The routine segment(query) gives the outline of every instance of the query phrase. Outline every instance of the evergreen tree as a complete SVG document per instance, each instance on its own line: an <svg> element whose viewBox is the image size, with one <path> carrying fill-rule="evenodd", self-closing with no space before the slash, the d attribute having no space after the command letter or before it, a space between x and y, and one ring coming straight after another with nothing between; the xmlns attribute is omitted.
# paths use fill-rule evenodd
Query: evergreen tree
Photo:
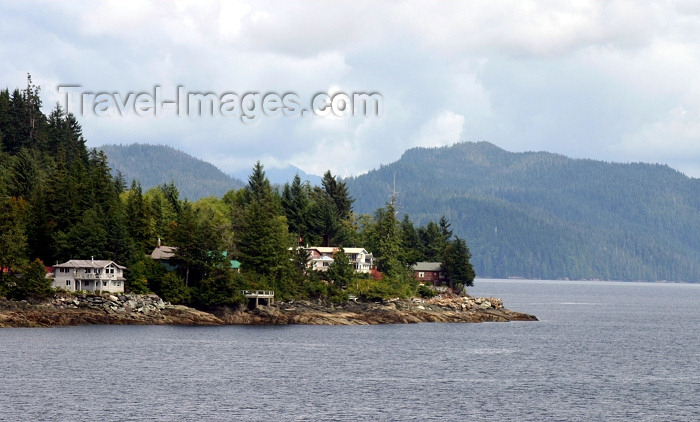
<svg viewBox="0 0 700 422"><path fill-rule="evenodd" d="M95 205L94 207L84 212L80 220L71 227L64 239L66 243L59 245L59 250L63 253L61 261L73 258L80 259L99 259L106 257L108 249L108 233L104 223L105 221L104 213L99 205Z"/></svg>
<svg viewBox="0 0 700 422"><path fill-rule="evenodd" d="M348 257L345 252L344 248L341 246L334 252L333 257L334 261L330 264L326 273L327 278L334 283L337 287L344 288L348 286L354 277L354 269Z"/></svg>
<svg viewBox="0 0 700 422"><path fill-rule="evenodd" d="M341 233L343 227L334 203L331 198L326 195L321 194L317 191L314 196L314 201L309 211L309 221L312 228L312 232L314 236L314 240L319 241L321 246L328 247L337 245L342 242L343 237Z"/></svg>
<svg viewBox="0 0 700 422"><path fill-rule="evenodd" d="M150 252L156 243L155 225L153 220L148 202L144 200L141 187L138 181L134 180L128 193L126 201L126 206L125 210L127 230L138 250L142 253Z"/></svg>
<svg viewBox="0 0 700 422"><path fill-rule="evenodd" d="M287 220L290 232L296 235L298 242L310 241L308 233L310 224L309 220L310 206L310 189L302 184L301 180L298 174L294 178L292 184L285 183L281 200L282 207Z"/></svg>
<svg viewBox="0 0 700 422"><path fill-rule="evenodd" d="M412 265L423 260L422 243L419 235L408 215L409 214L404 214L401 224L402 245L401 246L403 256L402 261L408 265Z"/></svg>
<svg viewBox="0 0 700 422"><path fill-rule="evenodd" d="M10 196L17 197L22 197L26 199L30 199L36 185L40 183L40 172L38 166L39 158L37 154L26 148L22 148L15 156L10 159L11 165L7 177L7 192Z"/></svg>
<svg viewBox="0 0 700 422"><path fill-rule="evenodd" d="M0 200L0 278L4 277L5 272L1 269L7 269L11 271L18 271L21 266L26 262L26 258L28 243L25 229L26 223L26 212L28 205L26 201L20 198L5 198Z"/></svg>
<svg viewBox="0 0 700 422"><path fill-rule="evenodd" d="M186 285L185 280L174 272L170 272L163 277L160 288L160 295L164 300L174 304L185 304L190 302L190 290Z"/></svg>
<svg viewBox="0 0 700 422"><path fill-rule="evenodd" d="M465 286L473 286L473 281L475 277L475 272L470 261L471 254L464 240L457 237L448 244L443 253L441 268L447 278L454 289L461 292Z"/></svg>
<svg viewBox="0 0 700 422"><path fill-rule="evenodd" d="M281 267L290 266L289 254L287 249L289 245L288 230L285 217L281 215L281 211L262 166L258 161L254 168L244 192L245 202L243 213L243 222L240 236L238 236L238 248L244 270L268 275L276 271Z"/></svg>
<svg viewBox="0 0 700 422"><path fill-rule="evenodd" d="M445 233L441 229L434 221L429 221L426 226L417 229L423 245L423 256L426 261L431 262L439 262L442 254L447 244L445 237Z"/></svg>
<svg viewBox="0 0 700 422"><path fill-rule="evenodd" d="M397 278L405 275L407 268L401 259L401 249L402 237L401 226L396 218L394 205L391 201L383 208L378 209L375 215L375 227L371 234L370 242L373 246L373 251L378 263L377 268L382 272L393 278Z"/></svg>
<svg viewBox="0 0 700 422"><path fill-rule="evenodd" d="M53 290L51 286L51 280L46 277L46 270L44 265L39 259L35 259L33 262L24 268L20 277L14 281L12 285L8 287L8 297L15 300L42 300L48 297L52 294Z"/></svg>
<svg viewBox="0 0 700 422"><path fill-rule="evenodd" d="M340 220L349 218L352 211L352 204L354 200L349 194L345 182L341 181L336 177L334 177L331 173L329 169L324 175L322 181L322 187L324 192L333 202L339 218Z"/></svg>

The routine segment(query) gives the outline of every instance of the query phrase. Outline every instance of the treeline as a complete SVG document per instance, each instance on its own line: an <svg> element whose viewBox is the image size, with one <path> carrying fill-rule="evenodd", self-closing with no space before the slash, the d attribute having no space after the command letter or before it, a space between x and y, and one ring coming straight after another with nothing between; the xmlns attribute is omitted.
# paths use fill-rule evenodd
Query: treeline
<svg viewBox="0 0 700 422"><path fill-rule="evenodd" d="M451 221L454 232L467 239L474 255L473 264L480 276L564 279L647 280L666 280L700 282L700 181L686 176L666 166L640 163L626 164L577 159L541 152L511 153L485 142L460 144L441 148L418 148L407 151L399 161L346 181L351 194L359 194L355 205L360 213L373 209L392 191L394 179L399 192L397 206L400 213L407 212L419 223L445 216Z"/></svg>
<svg viewBox="0 0 700 422"><path fill-rule="evenodd" d="M104 151L88 150L77 119L56 106L48 116L42 114L39 90L29 79L27 89L0 92L0 294L16 298L42 297L50 293L49 282L43 278L44 266L72 259L110 259L128 267L126 288L135 293L155 292L169 301L203 307L237 304L243 301L240 290L274 289L278 299L306 298L344 300L351 294L367 299L430 294L413 279L409 266L418 260L441 261L457 288L471 284L474 277L465 240L453 236L446 218L416 228L407 216L398 221L392 200L371 215L357 215L353 210L353 201L344 182L327 172L320 187L313 187L296 177L278 191L271 186L260 163L255 165L245 187L228 191L223 197L207 197L194 202L182 200L175 183L163 183L144 192L136 179L127 185L122 175L112 176ZM338 252L327 273L310 271L305 267L308 257L300 245L324 246L364 247L377 258L377 271L370 275L356 274L346 256ZM158 242L176 248L170 269L149 257ZM230 267L233 259L241 261L240 273Z"/></svg>
<svg viewBox="0 0 700 422"><path fill-rule="evenodd" d="M172 182L177 186L181 198L195 201L210 195L220 197L230 190L243 187L243 182L224 173L213 165L166 145L130 144L132 145L104 145L98 148L105 152L108 157L113 176L121 173L126 180L139 180L144 191L162 184Z"/></svg>

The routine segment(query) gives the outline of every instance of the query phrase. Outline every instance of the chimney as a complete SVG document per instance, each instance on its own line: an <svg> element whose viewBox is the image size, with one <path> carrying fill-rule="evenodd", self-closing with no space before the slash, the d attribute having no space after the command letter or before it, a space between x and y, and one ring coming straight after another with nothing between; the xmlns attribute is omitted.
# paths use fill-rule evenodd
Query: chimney
<svg viewBox="0 0 700 422"><path fill-rule="evenodd" d="M159 236L157 242L157 247L160 248L161 246L161 240Z"/></svg>
<svg viewBox="0 0 700 422"><path fill-rule="evenodd" d="M91 256L91 261L94 261L94 256Z"/></svg>

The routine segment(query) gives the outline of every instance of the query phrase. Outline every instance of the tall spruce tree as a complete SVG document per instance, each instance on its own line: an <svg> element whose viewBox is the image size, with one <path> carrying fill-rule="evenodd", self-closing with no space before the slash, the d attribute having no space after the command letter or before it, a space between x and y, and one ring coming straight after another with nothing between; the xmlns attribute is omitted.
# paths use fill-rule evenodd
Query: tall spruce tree
<svg viewBox="0 0 700 422"><path fill-rule="evenodd" d="M470 261L471 254L464 240L456 236L446 247L443 253L441 268L447 278L454 289L461 292L465 286L473 286L473 282L475 277L475 272Z"/></svg>
<svg viewBox="0 0 700 422"><path fill-rule="evenodd" d="M288 230L285 217L281 215L281 210L260 162L256 162L244 192L243 222L240 236L238 236L238 249L244 271L250 271L265 275L269 275L279 270L280 267L290 266L289 254L287 249L289 245Z"/></svg>

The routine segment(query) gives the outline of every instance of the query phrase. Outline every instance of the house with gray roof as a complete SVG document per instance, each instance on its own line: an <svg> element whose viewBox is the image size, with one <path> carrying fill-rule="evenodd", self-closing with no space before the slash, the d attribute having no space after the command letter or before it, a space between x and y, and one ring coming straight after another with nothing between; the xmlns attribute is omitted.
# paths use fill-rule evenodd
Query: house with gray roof
<svg viewBox="0 0 700 422"><path fill-rule="evenodd" d="M440 262L418 262L412 266L413 273L416 280L425 284L430 284L437 286L447 285L449 281L442 270Z"/></svg>
<svg viewBox="0 0 700 422"><path fill-rule="evenodd" d="M53 287L71 291L106 292L124 292L125 282L124 271L127 268L109 260L91 260L71 260L54 266Z"/></svg>

